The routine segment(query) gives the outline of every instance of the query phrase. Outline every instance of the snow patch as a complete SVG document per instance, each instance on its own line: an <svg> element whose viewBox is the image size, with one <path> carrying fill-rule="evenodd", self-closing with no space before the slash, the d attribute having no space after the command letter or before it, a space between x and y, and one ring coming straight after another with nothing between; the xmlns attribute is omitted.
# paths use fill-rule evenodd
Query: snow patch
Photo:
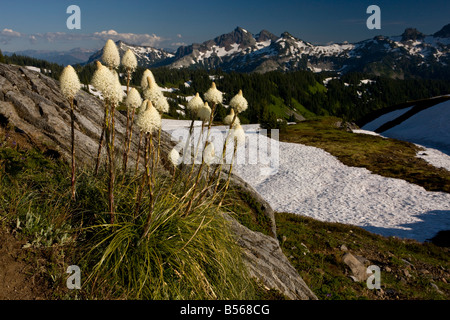
<svg viewBox="0 0 450 320"><path fill-rule="evenodd" d="M364 168L349 167L341 163L338 159L321 149L300 144L278 142L279 149L279 165L275 168L262 161L253 164L247 163L235 165L234 172L248 183L278 212L288 212L308 216L322 221L335 222L359 226L369 231L386 236L394 236L425 241L433 237L438 231L450 229L450 194L441 192L430 192L421 187L399 179L388 178L376 175ZM257 154L262 146L269 146L273 141L265 136L259 135L259 144L249 144L251 136L258 133L259 125L242 125L248 137L245 146L247 154ZM163 129L169 131L183 127L188 128L191 121L163 120ZM224 127L213 127L217 129L225 131ZM196 127L202 123L197 120ZM436 153L436 157L443 156Z"/></svg>
<svg viewBox="0 0 450 320"><path fill-rule="evenodd" d="M370 135L383 137L381 135L375 132L367 130L357 129L352 129L352 132L356 134L365 134ZM385 138L384 136L383 138Z"/></svg>
<svg viewBox="0 0 450 320"><path fill-rule="evenodd" d="M450 171L450 156L436 149L423 147L424 146L417 145L425 150L417 152L417 157L421 158L425 160L429 163L437 168L443 168L447 170L448 171Z"/></svg>
<svg viewBox="0 0 450 320"><path fill-rule="evenodd" d="M26 69L37 72L41 73L41 69L33 66L25 66Z"/></svg>

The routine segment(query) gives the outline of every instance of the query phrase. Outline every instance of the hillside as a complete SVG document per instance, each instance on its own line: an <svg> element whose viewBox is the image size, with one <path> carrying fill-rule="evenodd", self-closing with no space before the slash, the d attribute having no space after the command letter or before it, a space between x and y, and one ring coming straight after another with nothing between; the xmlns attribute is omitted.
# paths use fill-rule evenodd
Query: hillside
<svg viewBox="0 0 450 320"><path fill-rule="evenodd" d="M103 101L81 90L76 98L75 121L76 155L79 171L76 203L68 194L67 161L70 157L70 122L68 103L61 94L58 82L40 73L22 67L0 64L1 183L0 212L5 233L15 232L29 241L24 254L31 254L35 248L43 255L54 245L70 259L78 260L96 278L103 275L104 286L113 288L118 280L110 277L111 262L115 268L121 268L124 276L121 290L116 293L95 290L97 283L88 278L84 298L112 298L179 299L196 297L205 299L220 298L254 298L259 295L270 295L272 290L289 299L317 299L283 254L275 237L274 213L268 204L255 193L252 188L235 176L231 185L230 197L225 200L237 206L235 210L219 209L223 201L187 197L191 191L186 192L189 170L180 172L175 184L168 155L174 144L167 132L161 131L159 148L159 165L153 167L159 206L155 208L156 221L149 240L152 245L140 247L143 225L150 225L144 219L151 200L150 190L140 185L146 175L142 170L130 170L135 167L139 132L135 125L129 162L130 172L123 174L118 173L116 194L118 223L125 227L116 229L107 222L108 202L105 196L108 175L102 170L95 176L92 171L101 131ZM127 279L141 268L143 277L131 280L147 282L149 262L153 271L162 268L159 254L173 260L172 267L163 274L157 272L151 276L162 285L172 281L168 291L150 286L143 294L140 283L130 287ZM43 273L52 279L51 286L58 291L64 284L65 268L69 261L62 260L55 274ZM118 112L115 124L115 140L124 140L126 116ZM112 251L122 257L126 254L131 260L127 263L114 264L115 258L103 260L102 255ZM113 246L125 236L131 246ZM123 143L116 150L117 158L121 158L123 147ZM187 275L182 278L186 285L179 285L179 274ZM137 168L146 165L143 154ZM226 197L222 187L217 194L219 198ZM24 203L15 201L23 196L29 199ZM105 239L111 240L107 248L103 247ZM197 286L201 281L207 281L207 286ZM106 269L104 274L98 271L99 266ZM157 255L148 262L148 254ZM128 227L137 228L130 235ZM139 186L142 196L137 201ZM127 271L130 266L134 268L132 272ZM193 263L196 255L198 264Z"/></svg>
<svg viewBox="0 0 450 320"><path fill-rule="evenodd" d="M378 77L363 73L348 73L344 75L333 73L314 73L310 71L297 71L287 72L275 71L262 74L256 73L227 73L220 70L207 71L203 69L173 69L165 67L151 68L160 86L165 89L168 101L171 106L169 114L172 118L185 119L186 114L184 109L188 100L198 92L205 92L210 86L213 80L221 87L225 94L225 106L232 97L231 93L242 89L251 107L241 115L243 123L263 123L268 127L280 126L276 119L295 121L316 116L334 116L341 117L348 121L355 122L378 110L409 101L424 99L435 96L449 94L450 84L447 80L425 79L409 79L403 80ZM59 79L63 66L24 56L6 56L6 62L37 69L54 79ZM96 68L93 64L75 67L82 83L88 85ZM130 82L139 89L144 68L138 67ZM227 115L226 108L218 107L218 121ZM124 70L119 69L122 85L126 85Z"/></svg>
<svg viewBox="0 0 450 320"><path fill-rule="evenodd" d="M21 56L27 56L29 57L47 61L51 63L54 63L66 66L67 65L72 65L85 63L97 50L79 48L75 48L68 51L58 51L36 50L27 50L12 52L4 52L4 54L10 56L14 54Z"/></svg>
<svg viewBox="0 0 450 320"><path fill-rule="evenodd" d="M193 256L214 268L215 263L204 259L203 250L215 250L225 244L223 267L234 266L223 273L223 269L217 270L218 278L202 277L202 281L213 281L205 288L212 288L220 297L278 299L287 297L291 299L343 299L365 298L376 299L421 298L440 299L447 296L448 259L447 249L407 240L402 248L397 240L375 235L354 226L356 237L350 240L344 237L350 227L291 217L282 213L273 215L272 206L279 211L289 211L292 207L311 212L336 212L331 217L352 225L358 224L372 232L421 240L446 227L444 212L448 211L448 193L440 192L430 199L431 193L422 191L416 184L376 176L366 170L347 167L322 150L306 146L299 140L296 144L280 142L280 161L255 168L247 165L237 166L230 193L221 209L234 218L231 230L238 238L239 249L229 244L225 220L215 220L216 204L200 203L198 209L201 215L194 214L176 221L163 230L157 250L167 250L168 243L186 246L186 239L195 239L195 244L186 248ZM79 159L84 162L79 177L79 203L71 203L68 192L68 106L61 95L56 81L40 73L24 68L0 64L1 164L1 200L2 227L16 237L3 236L15 249L15 256L24 254L26 258L17 258L22 262L41 265L35 277L39 281L44 281L51 290L40 292L45 296L60 299L75 298L64 286L65 268L71 259L77 260L87 250L92 253L95 261L102 255L101 244L93 245L90 241L137 239L131 225L125 224L111 234L102 214L108 210L104 192L107 183L106 176L92 177L90 165L100 130L102 102L84 91L77 97L76 133L84 148L76 148ZM344 244L356 255L363 255L392 272L393 277L383 284L386 291L369 292L362 288L363 282L350 282L351 269L341 262L343 249L338 248ZM325 118L323 126L317 126L307 135L308 126L321 121L311 120L289 128L282 140L310 137L310 143L326 143L346 152L357 151L348 141L358 141L360 136L326 124L334 119ZM166 183L173 177L162 169L157 181L163 197L161 214L183 209L183 184ZM136 183L132 176L118 176L121 191L117 193L118 213L133 209ZM171 147L171 132L190 124L176 120L163 120L163 159ZM406 216L397 215L402 207L441 210L441 214L427 215L424 224L415 219L416 212ZM187 293L170 284L166 289L145 293L158 298L179 297ZM192 277L192 272L174 261L164 279L172 284L179 282L178 269ZM235 249L242 253L244 262L251 274L265 285L251 284L243 271ZM118 113L116 139L123 139L125 116ZM84 297L107 298L116 297L112 291L92 291ZM370 141L376 149L382 145L383 138L368 136L360 141L366 147ZM128 252L137 253L131 240L123 252L131 265L140 270ZM192 289L202 298L215 297L208 289L205 294L195 281ZM395 219L386 224L389 215L383 215L383 204L393 209L390 213ZM228 276L236 287L218 286ZM119 298L133 297L134 291L120 291ZM357 209L359 220L350 221L350 210ZM177 193L172 188L180 188L179 202L169 198ZM249 139L257 127L245 126ZM395 195L397 199L387 203L386 193ZM338 287L338 281L344 286L334 296L330 293ZM370 217L363 217L370 207L375 212ZM115 277L103 279L104 283L121 280ZM134 153L139 133L135 131L133 149ZM399 283L405 271L412 276ZM415 195L405 203L399 197ZM203 228L205 213L211 221ZM360 251L362 247L369 243L373 249ZM170 234L171 230L179 230L181 237ZM387 253L373 257L377 249ZM371 193L372 201L366 198L363 191ZM102 233L83 233L91 228ZM310 272L317 267L322 269L323 273ZM128 215L123 215L119 223L125 223ZM405 259L415 267L407 268ZM434 187L439 187L439 182L431 181ZM337 283L329 280L335 275ZM412 224L410 231L404 224ZM306 130L300 135L296 130ZM163 209L168 204L172 210ZM296 226L301 232L291 230ZM318 243L316 247L307 241ZM381 228L380 223L390 228ZM81 222L85 229L79 229ZM403 146L400 151L408 150Z"/></svg>

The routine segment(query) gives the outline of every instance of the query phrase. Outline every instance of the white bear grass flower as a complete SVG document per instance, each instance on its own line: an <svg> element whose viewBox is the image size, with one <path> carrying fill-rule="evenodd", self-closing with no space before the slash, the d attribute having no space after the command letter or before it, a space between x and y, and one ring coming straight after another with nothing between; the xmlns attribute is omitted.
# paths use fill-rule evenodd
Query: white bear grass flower
<svg viewBox="0 0 450 320"><path fill-rule="evenodd" d="M234 141L235 145L235 147L237 147L245 143L245 141L246 137L245 132L240 124L237 124L232 130L230 137Z"/></svg>
<svg viewBox="0 0 450 320"><path fill-rule="evenodd" d="M205 100L213 104L218 104L222 103L223 99L223 93L217 89L215 82L213 82L210 88L204 95Z"/></svg>
<svg viewBox="0 0 450 320"><path fill-rule="evenodd" d="M210 119L211 113L211 109L208 104L208 102L205 102L202 107L200 107L197 111L197 115L200 119L200 120L204 122L208 122Z"/></svg>
<svg viewBox="0 0 450 320"><path fill-rule="evenodd" d="M60 88L63 95L69 100L73 99L81 88L81 84L77 74L73 67L69 65L65 67L61 75L60 80Z"/></svg>
<svg viewBox="0 0 450 320"><path fill-rule="evenodd" d="M155 108L161 113L165 113L169 112L170 107L168 103L166 98L159 87L156 83L151 77L152 76L148 76L147 79L148 86L144 89L143 94L144 98L151 101Z"/></svg>
<svg viewBox="0 0 450 320"><path fill-rule="evenodd" d="M171 150L168 156L169 159L173 166L176 167L180 165L181 163L181 157L178 151L175 148Z"/></svg>
<svg viewBox="0 0 450 320"><path fill-rule="evenodd" d="M75 196L76 190L75 186L76 182L76 177L75 173L76 169L75 158L75 139L74 124L75 120L74 109L74 99L81 87L81 85L77 74L73 67L69 65L70 66L65 67L60 77L60 88L62 93L66 99L70 102L71 112L71 166L71 195L73 200L75 200Z"/></svg>
<svg viewBox="0 0 450 320"><path fill-rule="evenodd" d="M240 119L236 116L235 118L235 114L234 109L231 108L230 113L223 119L223 123L228 126L232 124L233 118L234 120L233 127L237 125L238 124L240 124Z"/></svg>
<svg viewBox="0 0 450 320"><path fill-rule="evenodd" d="M233 97L230 102L230 105L237 114L238 114L244 111L248 108L248 103L246 99L245 99L243 95L242 90L240 90L238 94Z"/></svg>
<svg viewBox="0 0 450 320"><path fill-rule="evenodd" d="M103 65L98 61L96 63L97 68L95 72L91 81L91 84L98 90L103 93L104 98L108 98L111 94L112 90L111 89L113 85L114 81L114 77L113 75L107 67Z"/></svg>
<svg viewBox="0 0 450 320"><path fill-rule="evenodd" d="M160 114L152 104L150 100L145 100L146 105L146 109L141 110L137 118L136 122L139 127L141 131L151 134L156 131L161 127L161 118Z"/></svg>
<svg viewBox="0 0 450 320"><path fill-rule="evenodd" d="M213 143L208 142L203 152L203 159L204 163L208 166L215 163L217 159L216 157L214 145Z"/></svg>
<svg viewBox="0 0 450 320"><path fill-rule="evenodd" d="M156 84L156 82L153 73L148 69L146 69L143 74L141 80L141 86L142 90L145 90L148 86L149 85L148 78L149 77L151 78L151 82Z"/></svg>
<svg viewBox="0 0 450 320"><path fill-rule="evenodd" d="M128 108L135 109L141 106L142 102L142 99L139 93L135 88L131 88L129 92L125 101L125 104Z"/></svg>
<svg viewBox="0 0 450 320"><path fill-rule="evenodd" d="M135 55L131 49L128 49L125 53L122 58L122 64L128 71L132 73L133 72L136 70L138 63Z"/></svg>
<svg viewBox="0 0 450 320"><path fill-rule="evenodd" d="M199 93L196 93L195 97L190 100L187 105L187 109L191 111L191 112L195 117L197 114L198 110L204 106L204 102L203 101L199 95Z"/></svg>
<svg viewBox="0 0 450 320"><path fill-rule="evenodd" d="M121 61L120 60L120 55L116 45L110 38L106 43L103 49L102 61L111 69L115 69L119 67Z"/></svg>
<svg viewBox="0 0 450 320"><path fill-rule="evenodd" d="M142 99L139 93L135 88L131 88L128 92L125 102L127 109L127 128L125 141L125 145L123 159L123 172L125 173L127 168L128 160L128 156L131 142L134 118L136 111L136 109L140 107L142 103ZM131 110L131 120L130 117L130 108Z"/></svg>

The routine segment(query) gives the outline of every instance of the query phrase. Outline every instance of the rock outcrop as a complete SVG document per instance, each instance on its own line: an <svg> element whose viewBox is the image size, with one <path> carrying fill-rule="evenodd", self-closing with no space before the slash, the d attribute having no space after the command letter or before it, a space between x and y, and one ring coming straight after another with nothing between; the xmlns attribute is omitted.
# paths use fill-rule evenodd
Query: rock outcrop
<svg viewBox="0 0 450 320"><path fill-rule="evenodd" d="M349 252L347 252L343 255L342 260L350 269L352 273L351 278L356 282L365 281L368 277L367 268L370 264L370 261L360 256L356 256Z"/></svg>
<svg viewBox="0 0 450 320"><path fill-rule="evenodd" d="M231 228L236 237L238 243L242 249L244 261L246 264L251 275L260 280L267 288L276 289L289 298L295 300L317 300L317 298L299 275L295 268L292 266L282 251L277 240L261 233L250 230L240 224L235 220L228 217L231 222Z"/></svg>
<svg viewBox="0 0 450 320"><path fill-rule="evenodd" d="M58 82L42 74L17 66L0 64L0 114L33 144L38 146L42 146L69 160L71 152L70 105L60 92ZM78 161L86 165L92 165L97 153L98 143L102 128L104 109L102 101L88 93L81 90L77 95L74 102L75 106L75 123L76 157ZM117 160L121 161L121 143L123 143L126 130L126 116L117 111L115 121L117 149ZM139 133L134 125L130 156L130 165L134 165L137 148ZM162 153L166 154L172 146L168 135L162 132ZM105 156L106 148L102 148L103 156Z"/></svg>
<svg viewBox="0 0 450 320"><path fill-rule="evenodd" d="M50 152L54 156L69 159L71 155L70 110L69 104L60 91L58 82L44 75L20 66L0 64L0 125L5 126L10 125L31 144ZM273 211L268 203L263 200L254 190L238 177L234 177L233 182L246 190L261 206L262 211L268 216L272 224L273 237L266 236L260 233L252 231L230 218L237 241L242 248L243 256L251 274L256 277L269 288L277 289L286 296L292 299L317 299L313 292L309 289L302 279L283 254L276 238L276 229ZM80 91L75 100L75 119L76 157L78 162L93 167L97 152L98 144L103 120L104 108L102 101L86 92ZM121 161L121 146L120 142L124 141L126 121L126 116L118 112L116 118L117 160ZM167 155L173 146L169 134L162 132L161 153L162 161L167 163ZM139 134L135 126L129 162L130 166L135 164L135 158Z"/></svg>

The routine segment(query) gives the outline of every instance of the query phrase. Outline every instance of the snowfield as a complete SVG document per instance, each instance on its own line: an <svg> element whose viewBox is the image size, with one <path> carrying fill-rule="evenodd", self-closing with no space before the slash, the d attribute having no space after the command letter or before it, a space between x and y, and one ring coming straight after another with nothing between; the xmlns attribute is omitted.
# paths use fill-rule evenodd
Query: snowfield
<svg viewBox="0 0 450 320"><path fill-rule="evenodd" d="M381 133L384 136L401 140L413 142L430 148L437 149L449 155L450 155L450 127L449 123L450 115L450 100L439 103L415 114L392 128ZM370 122L362 127L363 130L373 131L377 129L382 125L399 117L408 111L413 107L408 107L387 113Z"/></svg>
<svg viewBox="0 0 450 320"><path fill-rule="evenodd" d="M428 147L438 149L441 151L450 155L450 127L449 123L450 115L450 100L449 100L426 109L412 116L400 124L382 133L385 136L420 144Z"/></svg>
<svg viewBox="0 0 450 320"><path fill-rule="evenodd" d="M233 169L235 173L246 181L278 212L287 212L299 214L323 221L344 223L359 226L369 231L386 236L415 239L422 242L433 237L438 231L450 229L450 194L441 192L430 192L421 187L399 179L388 178L373 174L366 169L346 166L333 156L321 149L299 144L279 142L279 158L275 166L248 163L238 164ZM269 138L259 136L259 145L249 143L253 135L257 135L257 126L253 125L244 126L247 134L246 153L255 154L264 143L270 143ZM169 131L174 130L174 123L163 122L163 129ZM188 126L189 122L180 123L176 127ZM221 150L216 147L216 154L220 154Z"/></svg>

